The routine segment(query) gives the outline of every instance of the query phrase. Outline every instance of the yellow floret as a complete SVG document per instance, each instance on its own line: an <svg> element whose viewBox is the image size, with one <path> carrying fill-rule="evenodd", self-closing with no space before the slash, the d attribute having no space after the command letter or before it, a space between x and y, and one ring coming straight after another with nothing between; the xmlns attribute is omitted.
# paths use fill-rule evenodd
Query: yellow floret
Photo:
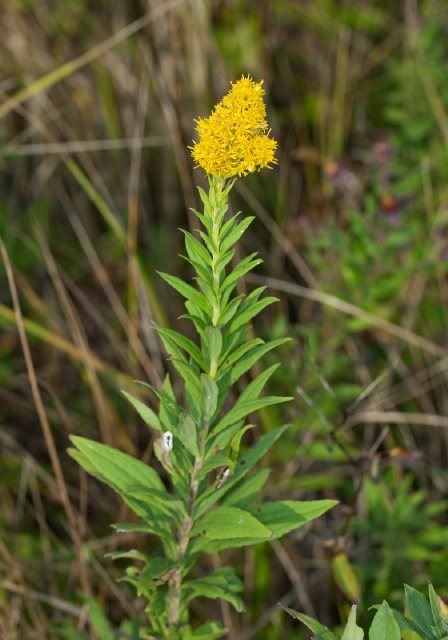
<svg viewBox="0 0 448 640"><path fill-rule="evenodd" d="M229 92L215 108L210 118L197 120L197 130L201 139L192 148L192 157L210 175L226 178L236 175L245 175L249 172L253 172L276 162L274 154L277 146L276 141L269 137L268 125L265 119L266 111L262 97L265 92L262 88L263 81L256 83L249 77L243 77L233 85Z"/></svg>

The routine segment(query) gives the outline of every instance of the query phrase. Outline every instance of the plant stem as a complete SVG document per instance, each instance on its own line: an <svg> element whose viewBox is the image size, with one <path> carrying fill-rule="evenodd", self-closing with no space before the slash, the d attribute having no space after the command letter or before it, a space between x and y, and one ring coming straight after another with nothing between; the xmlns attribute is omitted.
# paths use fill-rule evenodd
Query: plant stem
<svg viewBox="0 0 448 640"><path fill-rule="evenodd" d="M199 456L195 459L190 480L190 487L187 510L188 514L180 530L176 556L180 566L170 579L168 627L170 640L177 640L179 632L182 579L183 559L188 546L189 536L194 520L194 511L199 483L198 476L203 464L206 437L209 425L207 420L203 420L199 434ZM217 267L220 256L220 227L221 223L218 218L218 214L223 204L223 192L225 185L225 179L213 176L210 183L210 199L212 206L211 220L212 224L211 238L213 247L211 268L213 275L213 287L214 299L212 325L217 326L221 313L220 277ZM218 368L218 362L213 359L210 363L209 376L215 379Z"/></svg>

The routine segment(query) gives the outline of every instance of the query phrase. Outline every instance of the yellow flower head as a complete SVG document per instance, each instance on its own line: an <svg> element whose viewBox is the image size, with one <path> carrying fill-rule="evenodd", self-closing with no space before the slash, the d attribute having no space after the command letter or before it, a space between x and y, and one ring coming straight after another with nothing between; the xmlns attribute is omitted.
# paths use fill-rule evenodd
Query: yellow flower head
<svg viewBox="0 0 448 640"><path fill-rule="evenodd" d="M277 145L276 141L268 137L269 131L265 118L266 112L262 97L265 92L262 88L263 81L256 83L249 77L243 77L232 85L231 90L214 109L210 118L197 120L197 130L201 139L192 148L192 157L210 175L226 178L236 175L245 175L277 162L274 156Z"/></svg>

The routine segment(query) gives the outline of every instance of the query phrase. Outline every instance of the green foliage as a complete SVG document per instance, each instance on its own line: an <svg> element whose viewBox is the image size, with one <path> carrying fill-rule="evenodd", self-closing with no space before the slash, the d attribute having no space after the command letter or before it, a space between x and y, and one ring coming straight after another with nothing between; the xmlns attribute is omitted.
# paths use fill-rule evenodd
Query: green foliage
<svg viewBox="0 0 448 640"><path fill-rule="evenodd" d="M144 562L142 568L129 567L125 577L147 601L146 611L150 625L146 632L165 638L202 638L205 629L192 630L189 624L189 605L195 597L223 598L241 612L245 607L238 593L243 587L232 568L219 569L199 579L191 576L191 570L200 555L276 539L319 516L336 503L332 500L304 502L288 500L250 506L265 482L268 474L259 471L244 479L260 458L284 431L284 427L268 432L244 453L240 454L241 437L250 426L244 422L255 411L291 399L278 396L259 397L277 365L265 369L247 385L231 407L226 409L232 384L264 354L284 340L265 344L259 338L247 341L249 321L276 299L271 297L260 298L262 287L245 297L230 298L239 278L259 263L253 255L240 261L228 274L226 268L235 253L233 247L251 221L250 217L239 221L237 214L224 223L228 193L233 183L210 177L210 194L200 191L205 213L198 215L206 230L199 233L204 243L200 244L191 234L185 232L185 243L189 261L195 269L199 290L173 276L161 274L186 300L185 305L199 336L200 347L177 331L154 325L184 383L186 408L175 398L168 377L161 391L151 387L160 401L158 416L142 402L125 392L126 396L147 424L160 433L153 449L166 474L164 480L155 470L129 455L100 443L74 436L71 440L76 447L68 452L86 471L111 486L144 523L114 525L118 531L151 533L159 538L164 555L150 557L136 552L131 556ZM208 638L221 636L226 630L207 628Z"/></svg>
<svg viewBox="0 0 448 640"><path fill-rule="evenodd" d="M442 603L431 584L429 584L429 603L421 593L412 587L405 585L405 616L400 612L390 608L389 604L384 600L380 606L375 607L377 610L370 627L368 636L370 640L401 640L405 638L409 640L446 640L448 636L448 622L443 614ZM339 640L329 629L318 622L307 616L287 607L283 607L291 616L305 624L313 632L315 640ZM363 640L364 632L356 623L356 605L353 605L347 622L340 640Z"/></svg>

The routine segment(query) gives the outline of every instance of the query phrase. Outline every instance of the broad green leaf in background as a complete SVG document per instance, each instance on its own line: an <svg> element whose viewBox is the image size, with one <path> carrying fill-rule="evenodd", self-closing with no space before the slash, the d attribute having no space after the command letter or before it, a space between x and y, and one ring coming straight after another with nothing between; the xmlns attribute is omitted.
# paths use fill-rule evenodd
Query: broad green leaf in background
<svg viewBox="0 0 448 640"><path fill-rule="evenodd" d="M340 640L363 640L364 636L363 630L356 624L356 605L352 605L348 620L343 633Z"/></svg>
<svg viewBox="0 0 448 640"><path fill-rule="evenodd" d="M408 616L414 621L429 640L437 640L438 636L433 631L435 624L431 608L426 599L420 592L406 584L404 586L405 591L406 607Z"/></svg>
<svg viewBox="0 0 448 640"><path fill-rule="evenodd" d="M304 614L298 612L290 608L285 606L280 603L280 605L289 615L305 624L314 634L315 640L339 640L328 628L312 618ZM384 638L381 640L385 640Z"/></svg>
<svg viewBox="0 0 448 640"><path fill-rule="evenodd" d="M376 613L371 625L369 632L369 640L401 640L400 629L386 601L383 602Z"/></svg>
<svg viewBox="0 0 448 640"><path fill-rule="evenodd" d="M360 600L360 588L358 579L346 554L341 552L334 555L332 559L332 565L333 577L338 587L350 603L358 603Z"/></svg>

